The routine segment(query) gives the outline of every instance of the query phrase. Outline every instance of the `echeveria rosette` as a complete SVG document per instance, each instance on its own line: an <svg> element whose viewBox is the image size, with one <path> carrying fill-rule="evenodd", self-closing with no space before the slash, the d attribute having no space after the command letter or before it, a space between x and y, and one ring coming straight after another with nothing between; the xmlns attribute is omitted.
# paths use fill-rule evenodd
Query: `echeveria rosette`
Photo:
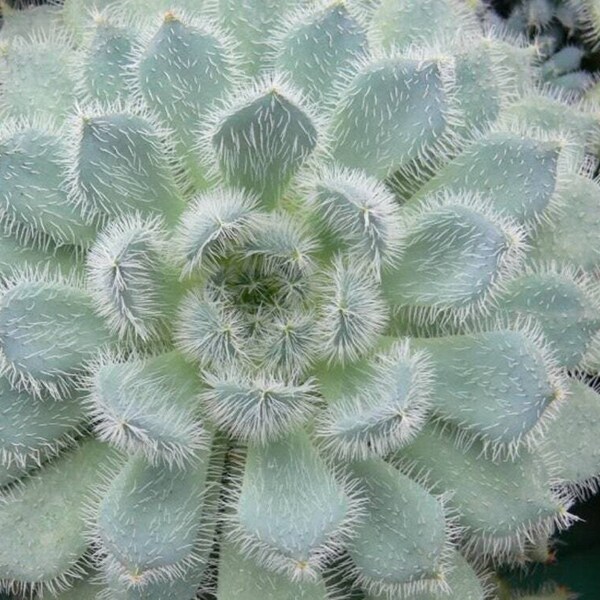
<svg viewBox="0 0 600 600"><path fill-rule="evenodd" d="M600 188L589 172L599 143L594 107L534 86L541 75L526 43L485 30L463 4L453 0L347 0L287 3L280 0L65 0L63 5L8 14L0 38L0 278L0 584L12 598L25 596L111 600L191 600L197 592L219 600L338 600L483 600L494 596L490 568L531 558L556 530L569 526L572 499L597 490L600 458L594 446L600 427L598 395L573 376L597 371L600 354L600 306L593 240L600 207Z"/></svg>

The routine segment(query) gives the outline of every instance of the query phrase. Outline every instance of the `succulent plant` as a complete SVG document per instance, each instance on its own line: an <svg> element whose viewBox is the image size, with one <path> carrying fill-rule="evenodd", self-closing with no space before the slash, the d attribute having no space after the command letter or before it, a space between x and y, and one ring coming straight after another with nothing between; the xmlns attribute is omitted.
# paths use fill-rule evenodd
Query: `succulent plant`
<svg viewBox="0 0 600 600"><path fill-rule="evenodd" d="M600 47L600 4L595 0L522 0L506 3L504 18L491 10L488 4L481 3L477 6L481 19L498 27L504 28L518 36L524 35L530 38L538 49L541 65L540 76L546 84L574 97L580 97L598 82L596 59L592 56Z"/></svg>
<svg viewBox="0 0 600 600"><path fill-rule="evenodd" d="M479 24L469 7L453 0L343 0L293 3L277 0L65 0L64 4L7 13L0 37L0 278L0 583L9 597L145 600L206 598L260 600L359 598L366 600L482 600L496 594L491 572L498 564L526 562L556 530L570 526L572 501L596 490L600 466L600 398L577 375L597 372L600 360L600 299L597 279L600 188L592 176L600 140L597 109L540 87L534 48Z"/></svg>

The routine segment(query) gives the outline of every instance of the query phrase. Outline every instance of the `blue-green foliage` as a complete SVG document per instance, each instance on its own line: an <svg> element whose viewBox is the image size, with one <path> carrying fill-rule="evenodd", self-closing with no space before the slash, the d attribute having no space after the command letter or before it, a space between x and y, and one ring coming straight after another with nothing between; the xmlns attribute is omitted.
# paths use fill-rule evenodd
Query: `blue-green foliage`
<svg viewBox="0 0 600 600"><path fill-rule="evenodd" d="M460 0L120 0L67 0L44 9L6 10L0 43L0 591L15 597L97 600L192 600L196 593L220 600L486 600L495 590L487 571L499 564L521 562L572 521L569 505L599 488L600 397L575 377L600 368L600 302L598 292L600 189L593 175L600 147L597 105L544 85L578 88L580 50L568 45L540 65L528 43L482 24ZM575 16L568 3L535 0L519 11L526 24L547 33L557 18L594 33L594 2L590 1Z"/></svg>

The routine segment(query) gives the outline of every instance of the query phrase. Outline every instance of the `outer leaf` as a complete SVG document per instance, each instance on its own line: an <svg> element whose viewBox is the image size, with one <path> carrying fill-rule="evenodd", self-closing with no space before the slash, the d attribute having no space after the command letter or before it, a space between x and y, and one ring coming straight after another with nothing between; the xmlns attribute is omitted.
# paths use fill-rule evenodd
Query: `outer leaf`
<svg viewBox="0 0 600 600"><path fill-rule="evenodd" d="M554 480L549 474L541 458L525 450L515 461L493 462L482 455L482 446L476 442L465 449L458 449L451 436L434 431L430 428L421 433L413 443L396 454L396 459L405 467L426 473L430 482L435 482L435 489L454 492L449 502L459 514L459 523L464 529L463 545L466 552L477 560L490 559L503 560L517 553L523 554L526 542L534 534L551 533L556 526L565 527L572 521L567 511L569 500L556 495L551 489Z"/></svg>
<svg viewBox="0 0 600 600"><path fill-rule="evenodd" d="M511 274L522 258L523 248L522 233L512 221L502 218L493 212L486 201L465 193L458 195L442 195L431 199L413 212L407 212L399 258L393 266L384 271L382 278L383 293L392 305L407 308L413 321L433 321L433 316L444 311L453 316L479 312L488 304L502 282Z"/></svg>
<svg viewBox="0 0 600 600"><path fill-rule="evenodd" d="M204 178L198 159L193 151L197 127L212 105L232 87L231 79L234 72L234 64L229 42L220 35L212 32L202 21L180 17L169 11L165 15L160 26L149 34L137 52L135 69L136 87L146 103L177 136L177 150L185 162L189 172L197 184L202 183Z"/></svg>
<svg viewBox="0 0 600 600"><path fill-rule="evenodd" d="M6 284L0 303L0 343L2 370L13 384L28 389L36 394L45 389L53 395L58 395L70 385L69 378L80 372L84 365L94 354L101 345L109 342L111 338L102 319L94 313L88 293L62 281L24 276Z"/></svg>
<svg viewBox="0 0 600 600"><path fill-rule="evenodd" d="M256 75L265 70L268 65L267 56L270 48L269 39L273 31L290 9L290 5L286 2L281 0L216 0L214 11L219 22L223 27L237 42L243 57L243 66L246 72L251 75ZM306 1L301 0L300 5Z"/></svg>
<svg viewBox="0 0 600 600"><path fill-rule="evenodd" d="M600 341L600 297L597 284L586 277L577 275L573 269L561 269L552 264L548 267L533 268L506 283L505 288L498 297L497 310L513 317L530 318L539 323L546 339L550 344L560 365L570 369L590 367L595 369L600 363L599 345Z"/></svg>
<svg viewBox="0 0 600 600"><path fill-rule="evenodd" d="M314 579L316 573L322 569L327 558L334 553L341 538L345 534L356 509L347 491L336 479L313 447L306 433L300 431L280 441L261 446L249 447L239 496L234 505L235 513L231 518L233 526L230 536L244 551L271 570L286 573L295 580Z"/></svg>
<svg viewBox="0 0 600 600"><path fill-rule="evenodd" d="M566 175L574 170L572 147L563 135L526 132L509 132L497 131L488 134L467 147L465 151L438 172L416 195L420 199L437 190L443 190L449 193L457 193L463 190L481 194L490 200L495 210L522 223L533 224L540 221L557 202Z"/></svg>
<svg viewBox="0 0 600 600"><path fill-rule="evenodd" d="M242 597L246 600L326 600L328 596L323 580L319 578L316 582L296 582L283 575L269 571L239 553L231 542L225 542L221 545L217 596L218 600L235 600Z"/></svg>
<svg viewBox="0 0 600 600"><path fill-rule="evenodd" d="M454 67L450 57L432 58L422 54L387 57L365 62L359 71L349 82L333 113L331 121L331 151L335 159L347 167L363 169L370 175L382 178L424 156L447 140L449 125L454 122L455 112L452 83ZM422 102L425 95L429 101Z"/></svg>
<svg viewBox="0 0 600 600"><path fill-rule="evenodd" d="M283 30L277 43L276 68L290 78L290 82L314 102L319 102L327 99L332 88L342 80L345 71L351 68L354 62L366 53L366 35L361 25L354 17L348 9L347 3L343 1L331 2L319 10L303 11Z"/></svg>
<svg viewBox="0 0 600 600"><path fill-rule="evenodd" d="M589 386L573 378L569 384L570 397L563 405L556 419L549 423L547 433L542 445L542 450L548 453L557 476L568 488L584 498L597 491L600 472L600 451L597 442L600 425L600 395Z"/></svg>
<svg viewBox="0 0 600 600"><path fill-rule="evenodd" d="M201 516L209 463L210 454L207 450L199 461L189 469L151 465L140 455L133 456L111 482L99 504L97 512L96 538L100 548L103 568L109 576L116 577L128 586L142 586L153 582L173 580L184 575L189 567L201 560L198 550L198 539L203 533Z"/></svg>
<svg viewBox="0 0 600 600"><path fill-rule="evenodd" d="M409 45L431 39L431 37L455 35L459 30L474 30L476 26L466 7L453 0L382 0L374 12L372 19L373 35L388 51L401 45L405 48Z"/></svg>
<svg viewBox="0 0 600 600"><path fill-rule="evenodd" d="M80 69L80 86L82 95L89 101L97 101L107 103L127 100L130 94L128 75L128 71L131 67L131 55L135 38L131 28L113 24L106 16L98 15L94 20L86 37Z"/></svg>
<svg viewBox="0 0 600 600"><path fill-rule="evenodd" d="M117 108L106 113L92 111L84 112L76 117L71 125L72 135L70 154L73 162L69 166L69 184L76 199L87 210L104 213L111 217L137 212L144 216L161 216L170 224L174 223L182 210L183 206L169 162L161 132L150 119Z"/></svg>
<svg viewBox="0 0 600 600"><path fill-rule="evenodd" d="M358 583L368 590L383 594L403 596L426 590L433 592L443 591L447 567L446 563L450 540L443 505L418 484L379 458L355 463L350 466L350 472L357 481L358 489L366 500L365 508L366 518L357 527L355 535L348 545L348 551L354 565Z"/></svg>
<svg viewBox="0 0 600 600"><path fill-rule="evenodd" d="M554 412L556 403L566 396L563 380L547 348L538 337L527 331L518 332L504 329L476 334L412 340L415 347L425 349L430 356L435 376L431 396L433 409L442 420L451 422L469 437L478 437L487 445L491 445L493 453L518 452L524 442L536 440L549 416Z"/></svg>
<svg viewBox="0 0 600 600"><path fill-rule="evenodd" d="M586 271L591 272L600 265L600 251L596 242L597 231L600 226L600 187L597 181L574 173L565 182L565 190L562 195L565 206L553 219L543 223L533 238L530 258L535 262L555 260L559 263L566 263L576 268L580 267Z"/></svg>
<svg viewBox="0 0 600 600"><path fill-rule="evenodd" d="M440 598L445 598L445 600L484 600L487 598L486 587L466 560L457 552L452 552L448 572L445 578L450 591L449 593L442 596L426 591L422 591L410 595L411 600L437 600ZM364 600L384 600L389 597L385 595L368 594Z"/></svg>
<svg viewBox="0 0 600 600"><path fill-rule="evenodd" d="M84 421L84 416L80 395L73 393L57 400L47 397L40 399L27 392L14 390L5 377L0 377L0 414L2 418L0 424L0 462L9 465L14 462L22 467L36 460L38 461L58 452L62 448L69 445L78 434Z"/></svg>
<svg viewBox="0 0 600 600"><path fill-rule="evenodd" d="M0 507L0 531L3 542L0 546L0 578L3 584L16 591L61 589L75 576L81 573L79 562L86 550L87 544L84 534L83 511L91 486L97 482L100 473L98 468L111 452L108 447L95 441L87 440L77 449L64 455L16 488Z"/></svg>
<svg viewBox="0 0 600 600"><path fill-rule="evenodd" d="M32 42L17 37L0 47L0 78L2 85L0 92L0 113L14 117L29 117L40 114L50 117L62 118L73 105L74 95L74 81L69 64L73 59L73 53L66 38L58 34L53 34Z"/></svg>
<svg viewBox="0 0 600 600"><path fill-rule="evenodd" d="M0 191L0 213L4 222L9 224L27 236L34 237L45 234L58 243L89 245L96 235L96 228L87 222L80 208L68 196L64 178L64 161L65 148L60 137L60 133L35 122L29 123L23 122L14 127L8 127L6 133L0 138L0 176L3 182Z"/></svg>

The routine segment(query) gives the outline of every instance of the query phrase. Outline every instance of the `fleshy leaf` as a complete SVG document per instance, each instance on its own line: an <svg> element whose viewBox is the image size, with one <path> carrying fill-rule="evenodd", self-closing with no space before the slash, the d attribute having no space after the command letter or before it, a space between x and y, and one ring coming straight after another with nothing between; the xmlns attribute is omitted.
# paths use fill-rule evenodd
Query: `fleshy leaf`
<svg viewBox="0 0 600 600"><path fill-rule="evenodd" d="M204 183L204 176L200 168L200 162L194 151L196 132L202 118L215 102L231 89L234 69L229 43L205 27L202 21L181 17L170 11L165 14L162 24L139 49L135 67L137 89L149 108L154 111L165 125L175 132L177 139L176 151L181 155L196 185Z"/></svg>
<svg viewBox="0 0 600 600"><path fill-rule="evenodd" d="M3 84L0 93L0 111L4 116L21 117L31 117L37 114L49 117L62 118L73 105L74 97L74 81L70 66L74 56L66 38L56 33L31 42L19 37L9 41L0 43L0 80Z"/></svg>
<svg viewBox="0 0 600 600"><path fill-rule="evenodd" d="M95 19L87 36L84 46L80 75L80 86L82 94L86 100L108 103L127 100L130 94L128 75L132 65L131 56L135 38L131 28L113 24L110 20L99 14Z"/></svg>
<svg viewBox="0 0 600 600"><path fill-rule="evenodd" d="M357 527L354 535L347 548L359 583L365 589L379 593L387 593L388 597L409 595L422 590L443 591L447 567L445 555L450 543L449 532L443 505L438 499L430 494L420 485L398 471L392 466L377 458L351 464L349 470L358 487L359 494L365 498L365 518Z"/></svg>
<svg viewBox="0 0 600 600"><path fill-rule="evenodd" d="M87 258L88 288L93 298L97 310L107 321L112 330L122 338L131 336L146 340L155 338L165 331L172 321L182 290L178 284L177 273L165 260L166 236L158 221L150 219L146 220L129 216L113 222L99 235Z"/></svg>
<svg viewBox="0 0 600 600"><path fill-rule="evenodd" d="M413 347L426 350L430 356L434 379L431 395L432 408L438 417L455 425L458 430L479 438L492 446L493 452L517 452L526 440L534 441L539 434L542 419L552 412L553 403L565 397L564 383L546 347L532 334L526 331L512 331L507 329L465 335L413 340Z"/></svg>
<svg viewBox="0 0 600 600"><path fill-rule="evenodd" d="M349 82L333 112L330 131L332 156L346 167L364 169L368 174L382 179L398 169L408 167L412 161L421 158L445 141L450 123L455 115L455 108L452 98L453 60L449 57L412 56L408 55L377 59L366 63ZM429 101L422 102L425 95Z"/></svg>
<svg viewBox="0 0 600 600"><path fill-rule="evenodd" d="M532 248L529 256L534 262L555 260L559 263L566 263L576 268L579 267L590 273L600 265L600 250L596 242L600 223L600 187L597 181L574 173L565 182L565 190L562 195L565 206L553 219L542 224L533 237L531 244Z"/></svg>
<svg viewBox="0 0 600 600"><path fill-rule="evenodd" d="M332 169L320 176L310 187L310 207L314 210L325 229L333 235L334 239L330 243L337 251L342 243L349 251L361 256L366 254L378 265L391 262L398 254L401 234L400 209L394 196L376 179L364 176L360 171L345 169Z"/></svg>
<svg viewBox="0 0 600 600"><path fill-rule="evenodd" d="M90 405L96 432L100 439L113 443L116 447L129 452L140 451L149 461L181 464L185 461L192 459L198 450L204 448L209 437L199 418L196 397L200 389L200 382L193 367L185 363L177 353L169 353L148 359L106 360L93 373L91 384Z"/></svg>
<svg viewBox="0 0 600 600"><path fill-rule="evenodd" d="M441 596L427 591L422 591L414 593L410 595L410 600L438 600L443 597L446 600L484 600L487 598L486 587L469 564L459 553L455 551L451 555L449 562L449 569L445 579L448 586L449 586L450 592ZM367 594L365 600L389 600L389 596L385 595Z"/></svg>
<svg viewBox="0 0 600 600"><path fill-rule="evenodd" d="M100 473L100 466L111 454L110 447L89 439L74 450L63 455L15 488L0 505L0 531L3 542L0 548L0 578L16 591L43 590L59 589L74 576L81 574L79 562L88 548L84 533L83 510L89 496L91 486L97 483Z"/></svg>
<svg viewBox="0 0 600 600"><path fill-rule="evenodd" d="M217 596L217 600L236 600L242 597L246 600L326 600L329 596L322 579L319 579L315 582L299 582L290 580L287 576L270 571L260 566L253 560L245 557L237 551L232 543L224 541L221 547Z"/></svg>
<svg viewBox="0 0 600 600"><path fill-rule="evenodd" d="M540 457L525 450L512 461L494 462L483 455L481 445L476 441L467 448L458 448L452 436L427 428L412 443L395 454L395 459L410 471L427 473L428 481L435 483L434 490L453 492L448 504L459 513L459 524L464 530L463 549L478 560L489 558L500 560L524 551L527 542L533 534L551 533L557 525L565 528L572 521L564 501L551 490L554 481Z"/></svg>
<svg viewBox="0 0 600 600"><path fill-rule="evenodd" d="M283 18L287 15L291 7L290 3L285 0L216 0L214 10L219 23L236 41L242 56L242 64L245 71L250 75L256 75L264 71L268 65L268 56L270 49L270 37ZM307 0L299 0L298 5L304 4Z"/></svg>
<svg viewBox="0 0 600 600"><path fill-rule="evenodd" d="M600 291L596 282L584 276L578 276L573 269L562 269L552 264L547 267L538 267L526 271L506 283L497 300L497 310L514 318L532 319L541 326L544 336L551 346L560 365L568 369L575 369L584 367L596 368L600 363Z"/></svg>
<svg viewBox="0 0 600 600"><path fill-rule="evenodd" d="M183 208L183 201L177 189L175 177L171 169L160 130L149 119L128 112L116 110L105 114L96 114L92 111L82 113L74 118L70 152L74 162L70 169L69 184L78 202L88 210L108 214L111 218L129 213L138 213L147 217L161 216L170 224L174 224Z"/></svg>
<svg viewBox="0 0 600 600"><path fill-rule="evenodd" d="M388 50L396 48L400 45L405 48L411 44L428 41L433 37L441 37L454 35L462 30L475 29L476 24L470 20L468 10L461 3L454 0L382 0L374 12L372 19L372 36Z"/></svg>
<svg viewBox="0 0 600 600"><path fill-rule="evenodd" d="M573 153L565 136L530 132L517 133L497 131L488 134L470 145L453 160L439 171L417 194L416 198L421 199L437 190L443 190L448 193L457 193L465 189L488 198L495 210L522 223L533 224L543 219L548 211L556 204L564 177L574 170Z"/></svg>
<svg viewBox="0 0 600 600"><path fill-rule="evenodd" d="M331 2L321 10L302 13L286 28L277 44L276 68L282 73L289 77L290 82L314 102L320 102L328 99L328 93L343 77L345 72L352 67L352 64L366 53L366 36L361 25L350 12L346 3L343 1Z"/></svg>
<svg viewBox="0 0 600 600"><path fill-rule="evenodd" d="M569 383L569 397L563 405L555 420L549 423L547 431L541 447L551 458L552 466L561 483L585 498L597 491L600 474L600 449L597 442L600 428L600 395L587 384L572 378Z"/></svg>
<svg viewBox="0 0 600 600"><path fill-rule="evenodd" d="M100 548L103 570L130 586L142 586L151 582L172 580L184 574L188 568L202 559L198 554L198 538L203 535L201 516L211 452L207 449L194 465L184 469L174 466L170 468L163 465L151 466L141 454L131 457L110 483L98 505L95 537Z"/></svg>
<svg viewBox="0 0 600 600"><path fill-rule="evenodd" d="M46 240L42 247L29 243L17 233L4 230L0 232L0 279L10 279L13 274L29 269L33 269L40 272L45 272L55 275L62 274L68 276L83 273L83 261L80 254L72 247L68 246L54 247L50 241Z"/></svg>
<svg viewBox="0 0 600 600"><path fill-rule="evenodd" d="M333 554L353 515L353 502L344 487L336 479L312 445L306 433L299 431L284 439L264 445L253 445L249 447L240 491L231 520L233 525L230 536L245 552L271 570L288 574L293 580L313 579L323 566L328 557Z"/></svg>
<svg viewBox="0 0 600 600"><path fill-rule="evenodd" d="M337 260L326 275L327 279L323 291L323 300L322 313L318 328L321 337L322 355L331 362L337 361L342 363L359 359L374 347L383 331L387 320L387 311L379 291L376 278L364 262L356 261L350 265L343 264L341 260Z"/></svg>
<svg viewBox="0 0 600 600"><path fill-rule="evenodd" d="M89 245L95 237L96 228L87 222L82 213L81 207L77 206L68 195L64 180L64 158L65 150L59 133L35 124L28 126L24 123L0 138L0 176L3 182L0 191L0 212L4 222L34 238L41 233L51 237L58 244L79 244L83 246Z"/></svg>
<svg viewBox="0 0 600 600"><path fill-rule="evenodd" d="M453 314L477 312L487 305L499 286L512 272L521 259L523 251L522 233L514 223L495 214L484 199L463 194L439 196L430 199L413 212L407 211L400 246L400 258L389 268L383 271L382 284L384 295L393 306L407 307L417 321L446 310Z"/></svg>
<svg viewBox="0 0 600 600"><path fill-rule="evenodd" d="M272 440L277 440L308 420L313 411L317 400L313 384L310 380L301 384L297 384L258 373L247 374L238 366L233 365L223 373L205 373L205 381L207 388L200 396L209 416L218 426L232 435L246 441L265 443Z"/></svg>
<svg viewBox="0 0 600 600"><path fill-rule="evenodd" d="M0 425L0 462L9 465L14 462L23 467L34 460L40 461L56 453L62 448L71 444L81 431L85 418L80 395L74 392L57 400L48 397L38 398L25 391L14 390L5 377L0 377L0 414L2 418Z"/></svg>
<svg viewBox="0 0 600 600"><path fill-rule="evenodd" d="M13 384L28 389L36 394L45 389L53 395L59 396L61 391L69 388L69 377L76 375L101 346L111 341L111 337L102 319L93 312L90 298L86 292L59 280L52 280L41 277L30 277L26 275L6 284L0 303L0 348L2 360L2 370Z"/></svg>
<svg viewBox="0 0 600 600"><path fill-rule="evenodd" d="M5 2L2 6L2 13L3 23L0 33L0 43L19 36L29 40L29 41L51 33L55 29L61 26L61 14L60 10L57 6L49 5L34 6L36 5L20 6L17 11Z"/></svg>
<svg viewBox="0 0 600 600"><path fill-rule="evenodd" d="M328 449L346 458L365 459L373 455L384 456L409 442L418 432L422 426L429 406L431 387L431 366L424 352L412 352L408 343L399 343L379 356L377 361L359 366L360 383L354 393L329 396L333 388L330 379L336 375L330 369L324 374L325 386L320 387L329 404L319 418L318 432ZM343 378L350 377L344 372Z"/></svg>
<svg viewBox="0 0 600 600"><path fill-rule="evenodd" d="M260 85L238 98L234 97L229 107L218 115L210 136L209 142L216 156L217 163L226 181L234 187L240 187L257 195L266 208L272 208L277 205L287 184L316 146L319 136L313 118L290 92L276 82L266 86Z"/></svg>

